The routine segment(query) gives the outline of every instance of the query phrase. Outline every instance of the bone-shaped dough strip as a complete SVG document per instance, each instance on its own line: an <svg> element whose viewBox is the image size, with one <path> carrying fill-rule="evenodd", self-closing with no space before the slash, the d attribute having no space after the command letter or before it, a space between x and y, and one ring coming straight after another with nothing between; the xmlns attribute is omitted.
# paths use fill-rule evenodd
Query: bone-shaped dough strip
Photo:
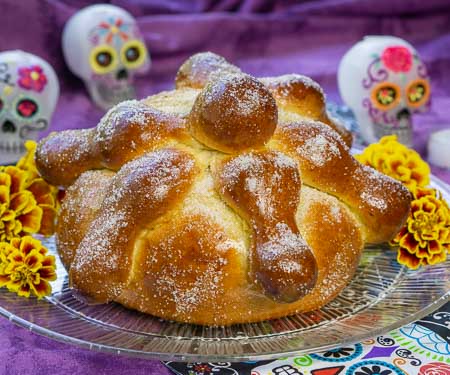
<svg viewBox="0 0 450 375"><path fill-rule="evenodd" d="M143 156L124 165L112 179L105 198L97 215L85 236L79 245L70 270L70 277L71 283L76 289L83 290L88 296L93 297L98 301L109 301L118 296L129 277L132 267L133 252L137 236L142 229L164 213L172 208L175 203L183 199L185 193L192 183L196 170L194 158L189 154L175 149L164 149Z"/></svg>
<svg viewBox="0 0 450 375"><path fill-rule="evenodd" d="M40 172L46 180L55 185L69 186L85 171L92 169L107 168L113 170L117 170L127 162L145 153L161 147L174 138L181 139L185 134L184 120L176 116L163 113L137 101L127 101L119 104L106 113L96 128L84 130L72 130L54 133L39 143L36 154L36 163Z"/></svg>
<svg viewBox="0 0 450 375"><path fill-rule="evenodd" d="M317 265L310 248L300 235L295 220L295 216L299 201L301 183L297 165L295 161L279 152L265 151L259 151L244 154L227 159L219 165L214 173L217 187L224 198L251 226L253 233L253 242L250 254L250 277L256 279L270 296L282 302L292 302L307 294L314 286L317 275Z"/></svg>
<svg viewBox="0 0 450 375"><path fill-rule="evenodd" d="M366 241L372 243L377 243L390 240L397 232L409 213L410 201L410 193L404 186L391 178L361 164L351 156L350 151L338 134L325 125L319 122L305 120L293 123L279 124L272 140L272 146L277 149L282 150L298 161L304 183L335 196L347 204L359 218L365 229Z"/></svg>

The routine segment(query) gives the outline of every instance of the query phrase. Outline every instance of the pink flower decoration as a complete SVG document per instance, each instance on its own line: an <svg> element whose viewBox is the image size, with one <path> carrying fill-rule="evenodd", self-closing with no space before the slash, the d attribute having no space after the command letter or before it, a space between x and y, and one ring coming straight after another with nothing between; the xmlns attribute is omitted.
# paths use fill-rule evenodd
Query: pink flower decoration
<svg viewBox="0 0 450 375"><path fill-rule="evenodd" d="M403 46L392 46L385 49L382 54L381 59L385 67L394 72L407 72L411 69L412 65L412 55L409 49Z"/></svg>
<svg viewBox="0 0 450 375"><path fill-rule="evenodd" d="M450 366L442 362L431 362L421 367L420 370L419 375L446 375L450 374Z"/></svg>
<svg viewBox="0 0 450 375"><path fill-rule="evenodd" d="M43 71L43 69L39 66L35 65L35 66L19 68L18 72L19 76L18 85L23 88L27 90L33 90L31 91L41 92L47 84L47 78Z"/></svg>

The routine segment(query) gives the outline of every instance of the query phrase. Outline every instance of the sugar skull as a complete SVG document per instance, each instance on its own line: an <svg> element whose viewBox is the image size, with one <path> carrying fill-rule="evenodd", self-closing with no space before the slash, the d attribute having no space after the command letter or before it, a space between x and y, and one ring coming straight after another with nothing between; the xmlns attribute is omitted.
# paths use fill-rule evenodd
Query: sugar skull
<svg viewBox="0 0 450 375"><path fill-rule="evenodd" d="M107 109L120 102L135 97L135 92L133 84L135 74L143 73L149 70L150 64L149 55L134 18L126 11L118 7L105 4L87 6L71 17L65 26L62 38L62 46L65 59L68 66L73 73L84 81L88 91L94 102L103 109Z"/></svg>
<svg viewBox="0 0 450 375"><path fill-rule="evenodd" d="M396 134L400 142L410 146L412 142L412 115L428 110L430 106L430 83L425 65L414 48L407 42L399 38L388 36L368 36L353 46L345 55L341 61L338 72L338 83L341 96L346 104L352 109L359 124L362 137L369 143L375 142L384 135Z"/></svg>
<svg viewBox="0 0 450 375"><path fill-rule="evenodd" d="M28 139L36 139L39 132L44 130L48 127L59 96L59 85L57 77L52 67L44 60L34 55L19 50L0 52L0 164L7 164L17 162L24 150L24 141Z"/></svg>

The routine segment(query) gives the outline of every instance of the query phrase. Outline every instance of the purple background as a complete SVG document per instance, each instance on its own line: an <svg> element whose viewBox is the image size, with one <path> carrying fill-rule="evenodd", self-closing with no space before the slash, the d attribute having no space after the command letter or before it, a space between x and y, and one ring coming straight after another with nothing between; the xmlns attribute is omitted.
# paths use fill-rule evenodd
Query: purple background
<svg viewBox="0 0 450 375"><path fill-rule="evenodd" d="M208 50L221 54L250 74L259 76L276 75L295 72L311 76L323 86L330 100L341 102L336 87L336 71L340 59L351 46L365 35L391 34L401 37L415 45L431 72L433 95L432 112L415 118L415 148L425 156L426 144L430 132L450 126L450 0L320 0L316 1L220 0L169 0L165 1L147 0L117 0L111 2L128 10L137 18L152 57L153 66L148 75L138 78L138 93L141 97L173 87L173 79L178 66L193 53ZM64 23L78 9L93 2L82 0L0 0L0 50L21 49L38 55L49 61L57 71L61 85L61 95L52 126L53 130L95 126L103 113L90 102L82 83L69 72L63 61L60 45L60 38ZM105 373L136 374L170 374L159 362L132 359L80 350L69 345L57 343L14 326L4 319L0 319L0 374L50 373L73 374ZM434 173L450 184L450 172L433 168Z"/></svg>

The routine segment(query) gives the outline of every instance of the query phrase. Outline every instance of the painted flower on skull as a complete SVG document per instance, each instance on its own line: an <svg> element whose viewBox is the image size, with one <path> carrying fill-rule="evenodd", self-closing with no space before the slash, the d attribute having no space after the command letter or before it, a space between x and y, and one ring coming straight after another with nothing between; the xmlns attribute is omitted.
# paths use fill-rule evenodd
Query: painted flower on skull
<svg viewBox="0 0 450 375"><path fill-rule="evenodd" d="M37 65L27 67L22 67L18 69L18 73L19 77L18 80L18 84L21 88L38 92L42 92L47 84L47 78L43 71L41 67Z"/></svg>
<svg viewBox="0 0 450 375"><path fill-rule="evenodd" d="M406 73L411 70L413 59L412 54L409 49L403 46L392 46L385 48L381 56L381 59L385 67L390 70L397 73L402 72Z"/></svg>
<svg viewBox="0 0 450 375"><path fill-rule="evenodd" d="M450 374L450 365L446 364L442 362L431 362L421 367L418 375L446 375Z"/></svg>
<svg viewBox="0 0 450 375"><path fill-rule="evenodd" d="M122 19L118 18L117 19L109 18L108 20L100 23L97 30L100 36L104 36L106 43L110 44L114 41L115 42L119 40L125 41L129 39L128 33L129 25L125 24Z"/></svg>

